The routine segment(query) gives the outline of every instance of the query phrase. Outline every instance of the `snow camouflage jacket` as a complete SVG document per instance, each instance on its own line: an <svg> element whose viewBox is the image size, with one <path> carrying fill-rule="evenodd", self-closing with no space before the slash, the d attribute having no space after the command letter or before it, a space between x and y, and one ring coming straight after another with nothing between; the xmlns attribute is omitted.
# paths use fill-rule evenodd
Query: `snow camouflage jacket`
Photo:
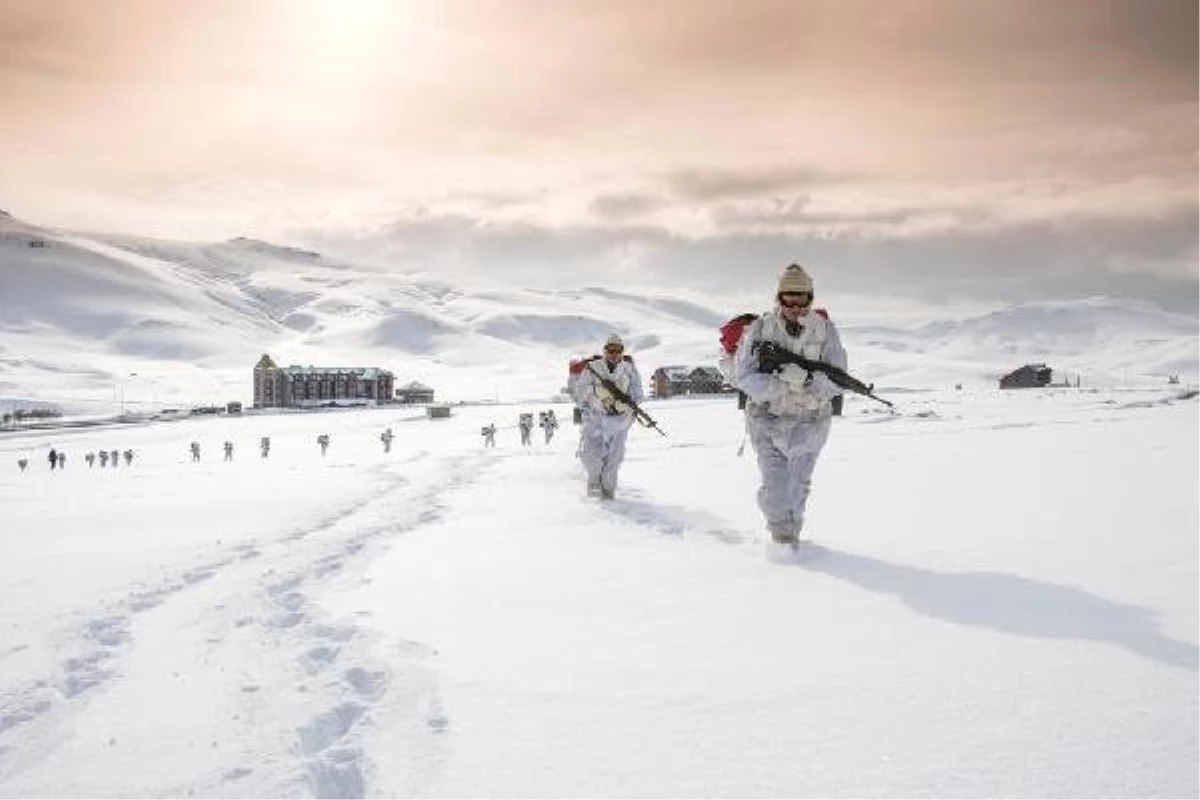
<svg viewBox="0 0 1200 800"><path fill-rule="evenodd" d="M765 374L758 371L757 345L764 341L771 341L794 353L846 369L847 357L835 324L824 316L810 310L800 321L802 328L798 336L788 335L777 309L763 314L746 328L734 357L733 369L736 387L750 397L749 413L813 420L830 417L833 412L830 399L841 391L825 381L809 386L798 387L784 381L777 374Z"/></svg>
<svg viewBox="0 0 1200 800"><path fill-rule="evenodd" d="M573 388L574 398L577 404L594 413L605 415L614 414L630 415L633 411L615 406L607 391L585 366L578 375ZM632 358L625 355L615 368L610 369L603 356L594 356L586 362L603 376L610 379L636 403L641 404L644 398L641 380Z"/></svg>

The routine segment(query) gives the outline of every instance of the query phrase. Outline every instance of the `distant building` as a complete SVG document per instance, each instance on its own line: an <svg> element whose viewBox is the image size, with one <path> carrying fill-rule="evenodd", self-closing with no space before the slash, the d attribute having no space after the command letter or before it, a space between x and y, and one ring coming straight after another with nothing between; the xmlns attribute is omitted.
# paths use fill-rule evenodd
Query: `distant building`
<svg viewBox="0 0 1200 800"><path fill-rule="evenodd" d="M672 365L657 368L651 375L651 391L653 396L660 399L682 394L686 394L690 385L690 378L691 368L686 366Z"/></svg>
<svg viewBox="0 0 1200 800"><path fill-rule="evenodd" d="M254 408L285 408L336 405L372 405L388 403L392 399L394 377L391 372L375 368L338 368L289 366L281 368L265 353L254 367Z"/></svg>
<svg viewBox="0 0 1200 800"><path fill-rule="evenodd" d="M713 366L701 366L693 369L689 374L689 393L696 394L713 394L720 393L725 384L725 380L719 369Z"/></svg>
<svg viewBox="0 0 1200 800"><path fill-rule="evenodd" d="M715 394L727 391L723 376L716 367L708 366L697 367L674 365L657 368L650 378L652 395L658 399L691 394Z"/></svg>
<svg viewBox="0 0 1200 800"><path fill-rule="evenodd" d="M999 384L1000 389L1029 388L1037 388L1050 385L1052 377L1052 370L1044 364L1027 364L1001 378Z"/></svg>
<svg viewBox="0 0 1200 800"><path fill-rule="evenodd" d="M413 381L395 390L395 401L402 404L411 404L432 403L434 400L434 389L416 381Z"/></svg>

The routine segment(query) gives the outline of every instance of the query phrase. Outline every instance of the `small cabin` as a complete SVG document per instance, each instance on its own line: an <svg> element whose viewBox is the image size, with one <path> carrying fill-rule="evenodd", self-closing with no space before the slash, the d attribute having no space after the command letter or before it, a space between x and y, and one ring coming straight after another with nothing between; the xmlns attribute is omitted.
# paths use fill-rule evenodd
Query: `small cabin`
<svg viewBox="0 0 1200 800"><path fill-rule="evenodd" d="M651 390L654 397L660 399L688 393L690 386L690 376L691 368L684 366L667 366L657 368L651 376Z"/></svg>
<svg viewBox="0 0 1200 800"><path fill-rule="evenodd" d="M427 415L429 419L440 419L449 418L451 415L451 410L449 405L427 405Z"/></svg>
<svg viewBox="0 0 1200 800"><path fill-rule="evenodd" d="M1048 386L1052 379L1052 370L1044 364L1027 364L1011 372L1000 379L999 386L1002 389L1029 388L1038 388Z"/></svg>
<svg viewBox="0 0 1200 800"><path fill-rule="evenodd" d="M416 381L411 382L395 390L395 398L398 403L405 404L420 404L433 402L434 398L434 389Z"/></svg>
<svg viewBox="0 0 1200 800"><path fill-rule="evenodd" d="M690 371L688 378L689 386L688 393L693 394L716 394L721 392L725 384L725 380L720 370L712 366L699 366Z"/></svg>

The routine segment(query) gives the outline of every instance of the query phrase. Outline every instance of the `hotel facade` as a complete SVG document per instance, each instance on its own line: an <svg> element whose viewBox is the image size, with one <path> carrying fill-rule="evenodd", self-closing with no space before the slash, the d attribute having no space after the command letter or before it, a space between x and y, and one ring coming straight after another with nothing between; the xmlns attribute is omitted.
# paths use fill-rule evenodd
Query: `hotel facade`
<svg viewBox="0 0 1200 800"><path fill-rule="evenodd" d="M288 366L280 368L268 354L264 354L254 367L254 408L298 408L337 405L374 405L387 403L392 400L394 388L394 375L389 371L376 368L341 368Z"/></svg>

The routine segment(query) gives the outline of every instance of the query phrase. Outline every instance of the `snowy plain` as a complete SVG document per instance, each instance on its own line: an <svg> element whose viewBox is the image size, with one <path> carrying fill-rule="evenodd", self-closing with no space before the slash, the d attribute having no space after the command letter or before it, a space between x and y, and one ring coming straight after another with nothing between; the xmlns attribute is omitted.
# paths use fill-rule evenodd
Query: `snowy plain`
<svg viewBox="0 0 1200 800"><path fill-rule="evenodd" d="M798 558L780 558L762 542L752 452L737 456L743 426L730 398L670 400L648 406L670 437L635 428L617 500L587 500L569 423L549 444L518 445L516 415L542 407L461 407L446 421L395 408L315 414L269 414L5 436L0 442L0 487L5 523L0 538L0 794L7 796L640 796L1175 797L1197 794L1197 401L1162 390L921 393L903 398L894 416L854 398L837 424L816 475L808 531L817 543ZM87 469L81 454L101 447L137 450L133 466ZM23 474L10 466L19 452L41 455L51 444L70 453L66 470L52 472L40 457ZM479 428L491 420L501 428L495 450L483 449ZM254 445L262 434L273 437L270 458L261 460ZM391 454L377 440L386 426L397 433ZM205 448L198 465L186 453L193 439ZM224 440L236 442L232 463L218 455ZM323 459L314 439L321 432L333 440Z"/></svg>
<svg viewBox="0 0 1200 800"><path fill-rule="evenodd" d="M731 396L647 402L668 437L635 427L616 501L587 500L568 404L556 403L568 357L591 351L610 328L625 334L647 380L655 365L713 362L718 322L751 301L723 297L720 309L667 294L452 286L424 276L373 270L251 240L195 244L42 229L0 214L0 408L49 405L97 423L87 428L0 430L0 797L695 797L1197 797L1197 748L1198 329L1196 320L1122 298L1040 301L999 309L857 309L851 299L832 301L856 375L872 381L897 410L851 396L817 468L806 530L815 543L795 557L768 550L754 499L758 473ZM249 397L251 365L266 351L285 363L384 367L437 387L440 399L468 401L442 421L407 407L153 420L145 412ZM1083 386L1002 393L997 376L1028 361L1044 361ZM554 408L564 425L552 442L518 445L517 414ZM84 453L134 449L133 465L88 468ZM480 426L498 426L498 447L484 449ZM68 454L65 470L48 469L50 447ZM389 426L397 438L387 454L378 437ZM259 437L272 438L270 458L258 456Z"/></svg>

